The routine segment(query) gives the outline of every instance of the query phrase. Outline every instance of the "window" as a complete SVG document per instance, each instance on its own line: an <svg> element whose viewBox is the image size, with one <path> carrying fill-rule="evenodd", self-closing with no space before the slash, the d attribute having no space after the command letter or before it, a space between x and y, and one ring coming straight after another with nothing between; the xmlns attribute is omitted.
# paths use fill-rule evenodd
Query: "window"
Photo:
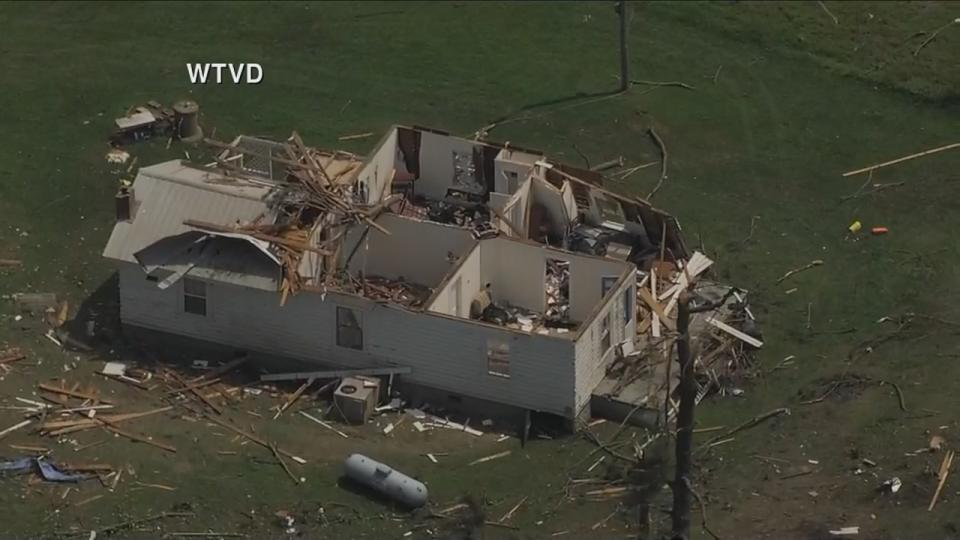
<svg viewBox="0 0 960 540"><path fill-rule="evenodd" d="M624 320L624 326L631 321L635 314L633 303L635 294L633 287L629 287L623 291Z"/></svg>
<svg viewBox="0 0 960 540"><path fill-rule="evenodd" d="M201 281L184 277L183 282L184 304L183 303L184 312L202 316L206 316L207 312L207 306L206 283Z"/></svg>
<svg viewBox="0 0 960 540"><path fill-rule="evenodd" d="M337 333L336 340L338 346L359 350L363 350L363 338L361 314L357 311L349 308L338 306L336 311L337 325Z"/></svg>
<svg viewBox="0 0 960 540"><path fill-rule="evenodd" d="M606 277L601 277L601 298L605 297L608 291L613 288L619 278L616 276L610 276Z"/></svg>
<svg viewBox="0 0 960 540"><path fill-rule="evenodd" d="M500 342L488 341L488 374L499 377L510 378L509 344Z"/></svg>
<svg viewBox="0 0 960 540"><path fill-rule="evenodd" d="M601 354L605 355L611 346L610 320L611 316L610 311L602 318L601 335Z"/></svg>

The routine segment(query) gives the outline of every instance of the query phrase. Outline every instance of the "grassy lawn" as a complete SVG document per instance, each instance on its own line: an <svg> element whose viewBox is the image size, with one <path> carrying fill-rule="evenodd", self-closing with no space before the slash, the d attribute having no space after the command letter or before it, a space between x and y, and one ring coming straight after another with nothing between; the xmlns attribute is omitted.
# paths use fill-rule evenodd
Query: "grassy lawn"
<svg viewBox="0 0 960 540"><path fill-rule="evenodd" d="M925 35L959 16L955 3L825 2L838 24L816 3L636 3L630 25L633 78L685 82L695 88L635 86L629 93L589 102L574 100L527 110L489 135L578 163L576 147L595 163L622 155L635 165L659 156L645 130L654 125L669 149L669 177L654 202L679 217L690 246L700 245L717 262L717 276L750 290L765 334L758 377L744 384L745 397L706 400L697 413L701 426L736 425L773 407L790 406L792 414L744 432L701 457L696 482L706 501L709 526L723 538L824 538L827 530L858 524L862 538L943 538L957 535L960 495L950 480L935 511L926 512L942 453L905 457L939 431L956 442L960 296L960 151L946 152L877 171L872 182L903 185L845 200L867 177L841 178L842 172L959 140L960 24L947 28L914 56ZM617 86L616 23L611 3L461 3L189 4L94 3L0 4L0 208L0 258L23 258L24 267L0 270L0 294L53 290L77 305L107 281L112 269L99 256L111 226L117 175L103 159L113 118L148 98L169 102L188 96L202 104L203 124L223 138L243 133L282 137L295 129L312 145L365 153L390 123L420 124L465 134L532 105L608 92ZM120 439L83 452L109 463L133 462L141 481L177 485L177 492L124 488L79 508L44 486L23 491L18 480L0 480L0 518L7 538L37 538L76 525L89 528L187 505L197 516L164 530L239 530L261 538L286 537L272 514L281 509L312 516L308 538L394 538L412 528L387 508L336 486L338 462L350 451L368 451L427 481L439 508L466 494L488 499L488 519L497 519L526 494L531 497L511 522L520 530L484 528L484 538L541 538L566 529L572 537L623 538L633 531L631 511L592 531L617 503L572 502L555 507L567 475L582 476L589 443L576 439L519 444L449 437L391 442L372 431L352 447L294 416L257 424L308 459L305 485L295 487L262 449L246 445L237 457L216 454L228 446L202 426L166 417L135 424L138 428L177 441L174 456ZM73 359L36 333L14 325L12 302L0 302L0 342L28 348L41 365L20 367L0 383L5 405L47 377L89 378L95 361L64 374L61 365ZM265 80L257 86L189 86L184 63L197 61L260 62ZM142 165L198 150L159 142L129 148ZM890 385L866 384L838 389L819 403L803 405L852 375L895 383L904 391L905 412ZM656 183L658 171L644 168L615 189L643 195ZM361 513L340 512L344 523L321 528L316 511L345 503ZM502 446L514 449L511 457L476 468L463 465ZM886 236L846 235L853 220L890 229ZM437 466L422 458L422 445L444 447L452 456ZM904 482L896 496L880 496L873 488L894 475ZM779 276L814 259L826 264L777 284ZM861 475L851 473L864 456L879 464ZM19 421L15 411L0 411L0 429ZM877 320L917 313L898 333L896 323ZM338 143L339 136L368 131L373 138ZM813 473L781 479L803 464ZM136 400L126 387L116 387L118 399ZM79 462L67 445L56 456ZM788 354L797 356L785 369L774 369ZM249 406L266 414L267 397ZM84 444L106 435L85 433ZM240 409L234 419L251 421Z"/></svg>

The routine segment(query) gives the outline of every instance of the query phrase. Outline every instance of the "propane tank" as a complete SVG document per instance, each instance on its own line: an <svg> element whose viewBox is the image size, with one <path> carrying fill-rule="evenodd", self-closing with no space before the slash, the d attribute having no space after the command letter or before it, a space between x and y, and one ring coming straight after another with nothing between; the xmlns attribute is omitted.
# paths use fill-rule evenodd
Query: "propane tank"
<svg viewBox="0 0 960 540"><path fill-rule="evenodd" d="M399 472L386 465L360 454L352 454L345 461L345 475L349 478L374 490L410 508L417 508L425 504L428 497L427 488L422 483Z"/></svg>

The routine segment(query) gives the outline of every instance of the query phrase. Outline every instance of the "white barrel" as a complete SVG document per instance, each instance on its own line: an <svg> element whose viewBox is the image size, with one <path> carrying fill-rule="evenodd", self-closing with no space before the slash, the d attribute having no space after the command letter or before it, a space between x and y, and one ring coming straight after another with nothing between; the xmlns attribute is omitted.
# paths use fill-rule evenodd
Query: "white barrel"
<svg viewBox="0 0 960 540"><path fill-rule="evenodd" d="M352 454L345 460L345 473L347 477L355 481L373 489L384 495L409 507L416 508L424 505L428 497L427 488L422 483L399 472L386 465L360 454Z"/></svg>

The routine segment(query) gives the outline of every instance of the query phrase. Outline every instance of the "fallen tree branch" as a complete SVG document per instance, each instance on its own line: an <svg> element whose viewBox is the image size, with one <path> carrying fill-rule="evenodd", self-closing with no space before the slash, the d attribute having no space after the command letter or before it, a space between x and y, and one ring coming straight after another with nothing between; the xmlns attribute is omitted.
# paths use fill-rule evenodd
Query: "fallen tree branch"
<svg viewBox="0 0 960 540"><path fill-rule="evenodd" d="M582 433L585 438L597 446L597 447L613 457L632 464L637 464L637 460L628 456L626 456L614 450L600 440L592 433L588 431L583 431Z"/></svg>
<svg viewBox="0 0 960 540"><path fill-rule="evenodd" d="M921 50L936 38L939 33L944 30L955 24L960 24L960 18L957 18L940 27L934 31L917 47L913 53L914 56L918 56Z"/></svg>
<svg viewBox="0 0 960 540"><path fill-rule="evenodd" d="M838 18L833 14L821 0L816 1L818 4L824 12L830 16L836 26L839 24Z"/></svg>
<svg viewBox="0 0 960 540"><path fill-rule="evenodd" d="M693 487L688 477L684 476L683 480L687 488L694 496L697 501L700 508L701 518L701 525L704 531L708 533L714 540L720 540L720 537L713 532L707 525L705 504L702 497Z"/></svg>
<svg viewBox="0 0 960 540"><path fill-rule="evenodd" d="M655 128L651 126L648 131L648 132L658 146L661 154L661 172L659 180L651 192L645 197L649 202L652 198L662 186L667 177L668 153L666 146L660 136L656 133Z"/></svg>
<svg viewBox="0 0 960 540"><path fill-rule="evenodd" d="M769 419L785 414L790 416L790 408L782 407L784 408L778 408L757 416L730 430L709 440L700 447L698 451L707 447L712 443L722 439L727 438L741 431L752 428Z"/></svg>
<svg viewBox="0 0 960 540"><path fill-rule="evenodd" d="M688 84L682 82L676 81L660 81L638 80L630 80L630 84L645 85L650 86L673 87L679 87L690 90L695 90L696 88Z"/></svg>
<svg viewBox="0 0 960 540"><path fill-rule="evenodd" d="M824 264L824 261L820 260L814 260L809 263L803 266L789 271L779 278L776 282L778 284L782 282L791 276L798 273Z"/></svg>

